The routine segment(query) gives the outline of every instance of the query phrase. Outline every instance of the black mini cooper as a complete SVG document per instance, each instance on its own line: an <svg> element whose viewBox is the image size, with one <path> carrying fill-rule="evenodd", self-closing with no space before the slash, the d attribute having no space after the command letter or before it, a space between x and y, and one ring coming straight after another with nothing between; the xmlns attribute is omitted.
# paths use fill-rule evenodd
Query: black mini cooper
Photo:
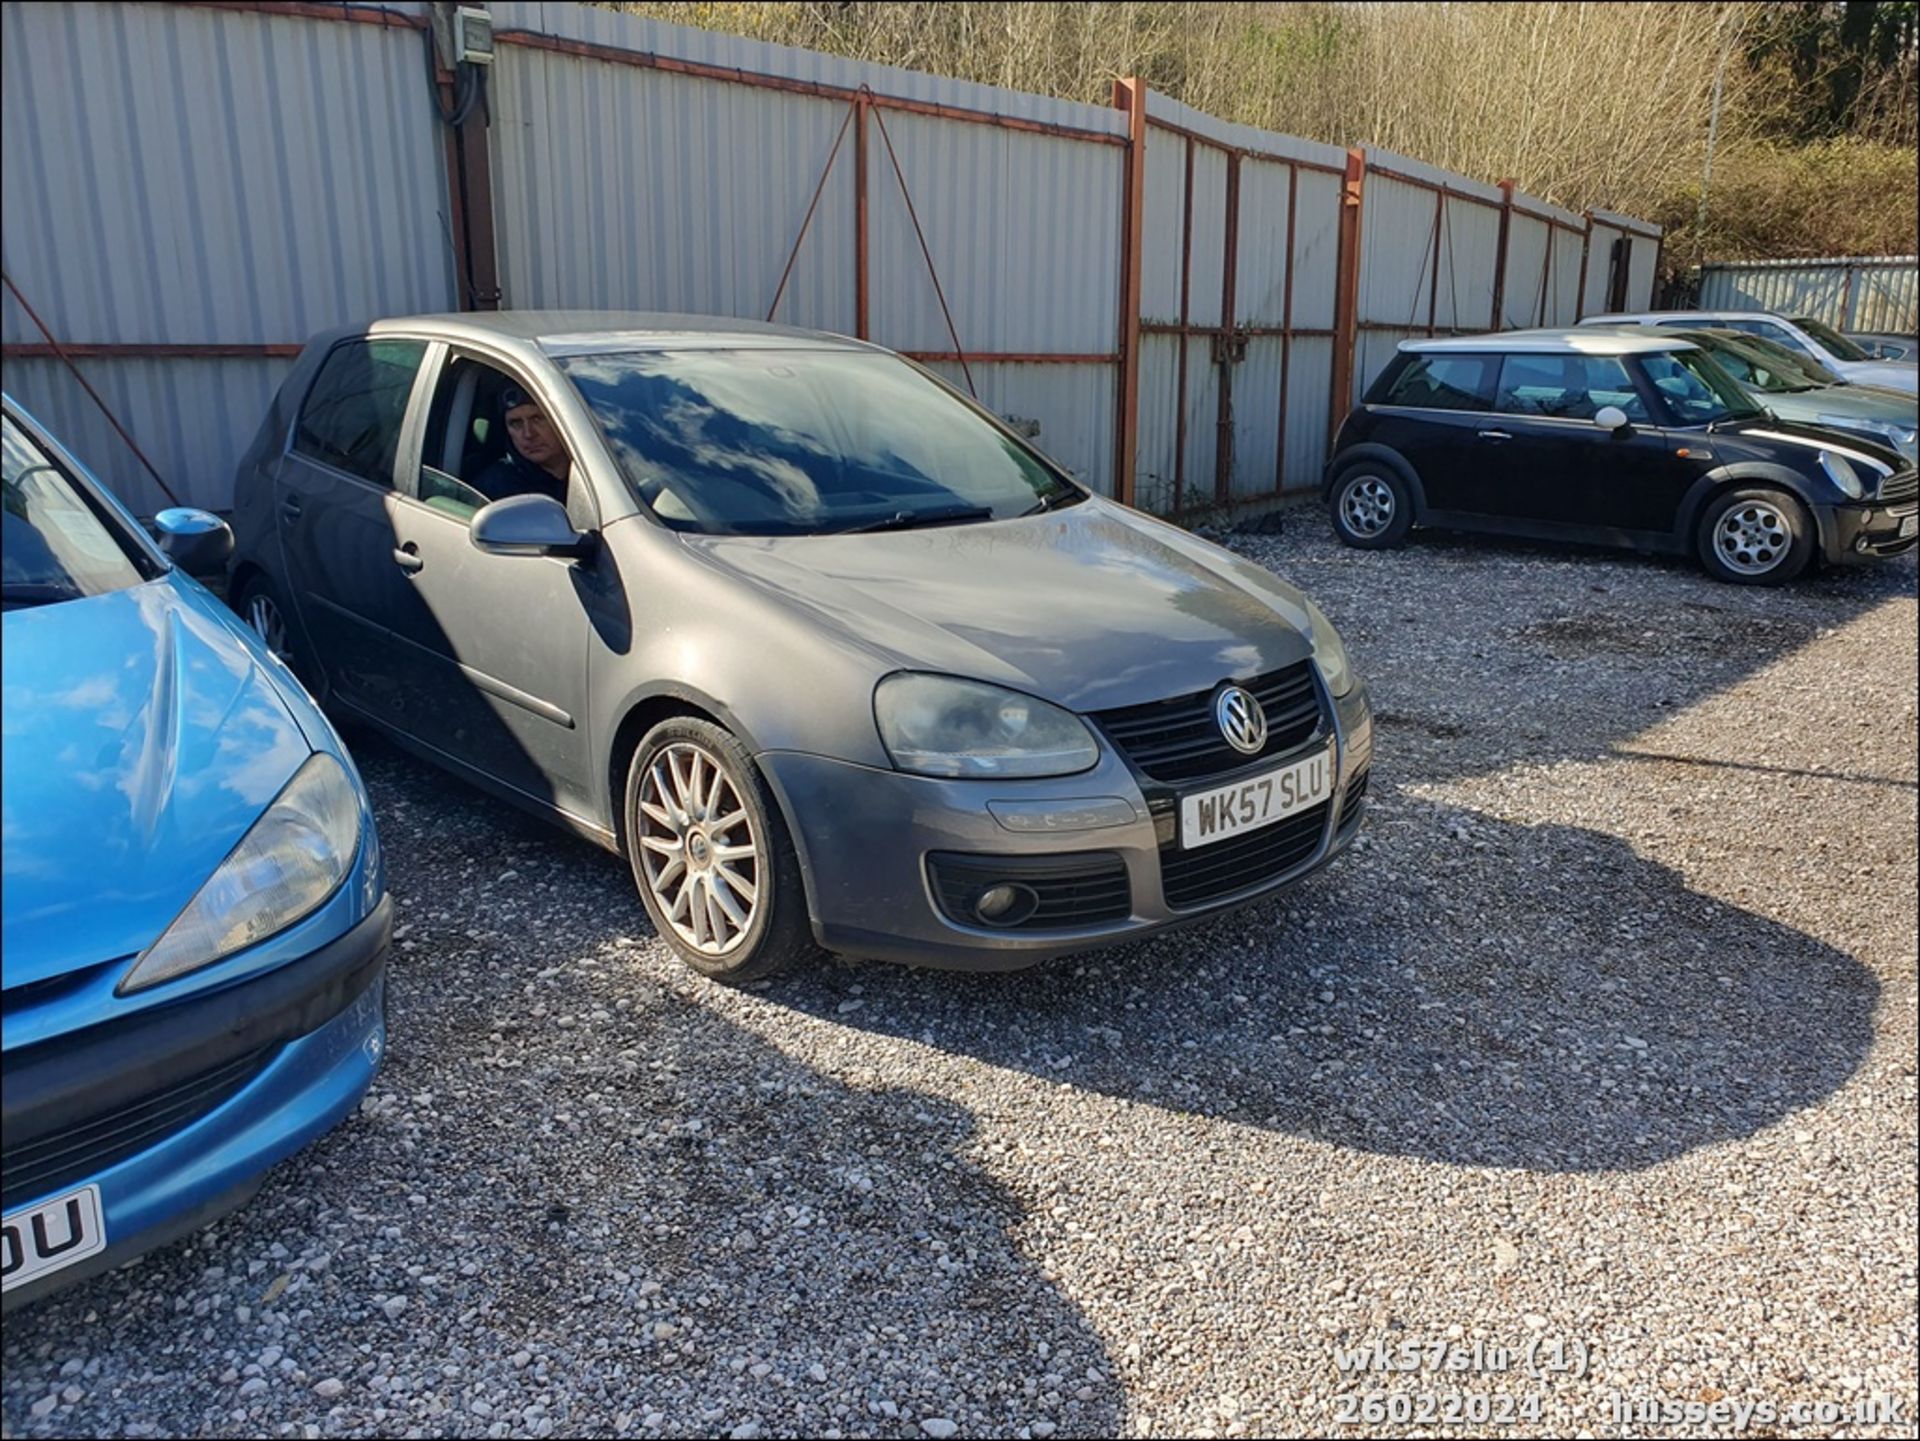
<svg viewBox="0 0 1920 1441"><path fill-rule="evenodd" d="M1584 328L1570 331L1524 331L1405 343L1341 427L1323 486L1335 531L1353 547L1382 548L1401 544L1414 524L1602 543L1695 555L1716 578L1747 584L1781 584L1801 574L1818 554L1830 563L1903 552L1920 542L1916 471L1895 452L1839 432L1780 422L1757 404L1700 349L1675 337Z"/></svg>

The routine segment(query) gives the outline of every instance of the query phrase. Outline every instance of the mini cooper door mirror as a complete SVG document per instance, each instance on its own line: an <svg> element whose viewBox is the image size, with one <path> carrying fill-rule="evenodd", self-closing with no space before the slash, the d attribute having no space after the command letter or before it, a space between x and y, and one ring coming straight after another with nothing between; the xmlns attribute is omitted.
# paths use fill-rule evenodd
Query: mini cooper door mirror
<svg viewBox="0 0 1920 1441"><path fill-rule="evenodd" d="M504 555L550 555L578 558L591 552L592 537L575 530L564 506L549 496L530 494L506 497L483 506L472 518L470 529L471 544L484 551Z"/></svg>
<svg viewBox="0 0 1920 1441"><path fill-rule="evenodd" d="M234 536L227 523L209 511L188 507L170 507L157 513L153 520L161 548L176 567L197 579L204 579L222 572L234 548Z"/></svg>
<svg viewBox="0 0 1920 1441"><path fill-rule="evenodd" d="M1599 409L1594 417L1595 424L1602 428L1611 432L1618 432L1627 428L1630 423L1629 418L1624 411L1615 406L1606 406Z"/></svg>

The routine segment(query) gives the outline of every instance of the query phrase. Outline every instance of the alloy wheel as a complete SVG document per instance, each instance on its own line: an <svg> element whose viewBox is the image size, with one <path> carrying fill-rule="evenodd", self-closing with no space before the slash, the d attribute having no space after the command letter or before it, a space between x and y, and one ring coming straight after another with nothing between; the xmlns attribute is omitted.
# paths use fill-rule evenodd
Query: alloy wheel
<svg viewBox="0 0 1920 1441"><path fill-rule="evenodd" d="M1361 476L1350 482L1342 492L1340 503L1342 517L1350 532L1359 538L1372 539L1387 530L1394 518L1395 498L1391 487L1377 477Z"/></svg>
<svg viewBox="0 0 1920 1441"><path fill-rule="evenodd" d="M246 608L246 618L249 625L266 645L270 652L284 663L291 665L291 655L288 642L288 630L284 618L271 596L263 592L257 592L249 598Z"/></svg>
<svg viewBox="0 0 1920 1441"><path fill-rule="evenodd" d="M1747 500L1728 509L1719 519L1714 532L1714 545L1719 558L1730 569L1743 575L1756 576L1767 574L1785 560L1793 542L1793 532L1789 521L1776 506L1761 500Z"/></svg>
<svg viewBox="0 0 1920 1441"><path fill-rule="evenodd" d="M712 753L697 744L677 740L652 755L639 791L636 841L641 871L662 915L685 944L709 956L723 956L739 948L752 926L761 893L761 839L731 777Z"/></svg>

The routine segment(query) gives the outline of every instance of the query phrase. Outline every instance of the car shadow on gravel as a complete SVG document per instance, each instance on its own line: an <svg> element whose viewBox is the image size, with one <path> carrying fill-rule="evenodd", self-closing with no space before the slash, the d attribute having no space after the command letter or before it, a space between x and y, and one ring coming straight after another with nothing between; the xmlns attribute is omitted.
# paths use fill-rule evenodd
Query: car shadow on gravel
<svg viewBox="0 0 1920 1441"><path fill-rule="evenodd" d="M5 1434L118 1434L131 1416L156 1434L271 1435L319 1424L328 1434L541 1435L821 1433L925 1437L922 1420L949 1419L965 1434L1011 1434L1037 1421L1064 1434L1120 1435L1126 1402L1100 1337L1020 1245L1021 1205L969 1155L977 1125L967 1109L861 1071L829 1078L706 1005L707 984L661 958L623 863L438 775L376 740L353 737L375 801L400 921L389 976L389 1058L359 1114L276 1171L253 1203L210 1229L8 1318L5 1351ZM105 1384L139 1376L137 1407ZM75 1401L32 1409L71 1386Z"/></svg>
<svg viewBox="0 0 1920 1441"><path fill-rule="evenodd" d="M1860 962L1814 938L1690 888L1679 874L1611 836L1573 827L1512 825L1380 789L1369 843L1287 895L1196 928L1010 976L927 973L873 965L775 981L772 994L795 1009L832 1017L851 983L864 1003L849 1021L1083 1089L1366 1151L1458 1164L1562 1172L1636 1169L1758 1131L1826 1098L1856 1071L1870 1048L1879 984Z"/></svg>

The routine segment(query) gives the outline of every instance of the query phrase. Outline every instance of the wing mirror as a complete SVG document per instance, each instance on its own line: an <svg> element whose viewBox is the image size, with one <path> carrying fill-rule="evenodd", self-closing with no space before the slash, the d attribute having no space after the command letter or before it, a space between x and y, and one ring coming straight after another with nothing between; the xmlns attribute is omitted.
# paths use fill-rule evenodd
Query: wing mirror
<svg viewBox="0 0 1920 1441"><path fill-rule="evenodd" d="M1624 411L1615 406L1606 406L1599 409L1594 416L1594 423L1601 428L1616 433L1623 431L1630 426L1629 418Z"/></svg>
<svg viewBox="0 0 1920 1441"><path fill-rule="evenodd" d="M226 522L210 512L192 507L172 507L159 511L153 521L162 550L177 568L198 579L206 579L223 572L234 548L234 535Z"/></svg>
<svg viewBox="0 0 1920 1441"><path fill-rule="evenodd" d="M469 531L471 543L480 550L499 555L547 555L576 558L592 553L593 535L576 532L564 506L549 496L532 494L507 497L487 504L472 517Z"/></svg>

